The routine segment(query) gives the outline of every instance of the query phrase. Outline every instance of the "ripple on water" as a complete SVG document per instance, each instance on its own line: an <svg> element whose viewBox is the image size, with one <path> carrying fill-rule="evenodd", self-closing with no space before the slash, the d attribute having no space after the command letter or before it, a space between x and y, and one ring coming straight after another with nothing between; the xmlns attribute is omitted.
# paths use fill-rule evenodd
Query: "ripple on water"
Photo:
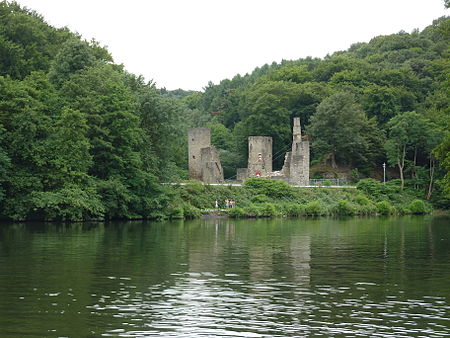
<svg viewBox="0 0 450 338"><path fill-rule="evenodd" d="M291 336L320 334L331 335L376 336L405 336L425 334L431 337L450 334L448 314L449 307L445 298L428 296L422 298L402 299L401 293L386 295L384 300L378 303L371 301L370 290L357 290L362 285L368 288L377 288L376 283L360 282L350 286L339 286L321 285L317 287L309 287L274 280L253 282L245 285L233 275L220 277L214 274L197 273L177 274L173 285L156 284L141 293L136 285L123 284L123 291L106 295L97 295L98 303L88 307L92 313L104 313L123 319L122 328L114 328L104 333L105 336L137 337L142 336L176 336L203 337L207 336L236 337Z"/></svg>

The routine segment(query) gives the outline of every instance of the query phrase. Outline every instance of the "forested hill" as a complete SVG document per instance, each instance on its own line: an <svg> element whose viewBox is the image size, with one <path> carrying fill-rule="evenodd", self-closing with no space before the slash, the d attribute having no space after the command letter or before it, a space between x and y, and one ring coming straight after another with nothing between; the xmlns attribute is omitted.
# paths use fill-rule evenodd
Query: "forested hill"
<svg viewBox="0 0 450 338"><path fill-rule="evenodd" d="M111 55L94 41L88 43L66 29L56 29L48 25L41 16L16 4L3 1L0 5L0 218L23 219L61 219L74 220L106 218L159 217L171 199L158 183L182 176L186 160L183 152L184 138L182 104L175 99L164 97L152 83L145 83L142 78L126 72L121 65L114 64Z"/></svg>
<svg viewBox="0 0 450 338"><path fill-rule="evenodd" d="M444 16L422 31L405 32L373 38L369 43L355 43L346 51L337 52L322 59L308 58L265 65L246 75L223 80L217 85L210 83L202 94L195 94L185 100L197 110L192 121L197 126L207 125L212 127L216 145L220 148L226 174L233 175L234 168L245 166L246 140L249 135L273 136L275 167L281 168L284 153L290 145L292 117L300 117L302 126L312 142L313 173L320 177L322 171L333 171L332 167L345 167L352 170L355 177L376 176L383 162L388 163L391 176L408 179L407 184L425 190L437 176L440 180L449 169L450 131L450 19ZM436 157L440 159L436 170Z"/></svg>
<svg viewBox="0 0 450 338"><path fill-rule="evenodd" d="M405 187L420 197L428 197L437 207L447 207L450 187L449 84L449 18L441 18L421 32L403 33L374 38L370 43L356 44L348 50L320 59L309 58L262 66L250 74L223 81L217 85L209 84L203 92L159 90L152 82L146 83L142 77L127 72L122 65L115 64L109 52L95 41L88 42L66 29L57 29L48 25L40 14L3 0L0 4L0 218L15 219L78 220L144 217L149 218L164 217L166 210L182 198L158 183L187 178L187 162L186 129L192 127L210 127L227 176L232 178L236 168L246 165L247 135L265 135L274 137L275 168L281 164L282 155L290 143L292 117L299 116L312 143L314 172L318 176L345 168L352 171L353 179L375 176L383 161L389 162L390 179L403 176Z"/></svg>

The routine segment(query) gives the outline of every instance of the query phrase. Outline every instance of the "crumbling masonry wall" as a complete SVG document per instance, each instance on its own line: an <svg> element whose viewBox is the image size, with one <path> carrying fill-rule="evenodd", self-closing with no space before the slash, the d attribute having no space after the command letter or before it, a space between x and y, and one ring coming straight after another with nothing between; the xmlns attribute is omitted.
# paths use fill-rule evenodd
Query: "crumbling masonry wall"
<svg viewBox="0 0 450 338"><path fill-rule="evenodd" d="M306 137L302 137L301 133L300 118L294 118L293 123L293 138L291 147L291 151L286 153L282 170L274 172L272 170L272 137L254 136L249 137L248 142L249 149L248 168L237 168L237 181L243 181L249 177L260 176L283 180L293 185L299 185L304 186L309 184L309 172L310 150L309 142Z"/></svg>
<svg viewBox="0 0 450 338"><path fill-rule="evenodd" d="M237 168L236 180L241 182L248 178L248 168Z"/></svg>
<svg viewBox="0 0 450 338"><path fill-rule="evenodd" d="M310 153L309 142L307 139L303 139L301 133L300 119L298 118L294 118L293 135L292 147L291 152L286 153L285 161L282 172L289 184L300 185L304 186L309 184L309 169Z"/></svg>
<svg viewBox="0 0 450 338"><path fill-rule="evenodd" d="M209 128L196 128L188 130L188 145L189 167L189 178L197 180L207 183L219 183L224 181L223 169L222 168L217 150L211 144L211 133Z"/></svg>
<svg viewBox="0 0 450 338"><path fill-rule="evenodd" d="M205 183L220 183L224 181L224 176L222 167L219 159L219 155L214 145L209 147L203 148L201 150L201 163L202 181Z"/></svg>
<svg viewBox="0 0 450 338"><path fill-rule="evenodd" d="M189 176L191 179L202 180L202 173L201 150L202 148L206 148L211 146L210 139L210 129L206 128L196 128L188 130L188 140L189 172Z"/></svg>
<svg viewBox="0 0 450 338"><path fill-rule="evenodd" d="M250 136L248 139L248 175L251 177L259 176L256 174L260 173L260 176L267 176L272 170L272 137L258 136Z"/></svg>

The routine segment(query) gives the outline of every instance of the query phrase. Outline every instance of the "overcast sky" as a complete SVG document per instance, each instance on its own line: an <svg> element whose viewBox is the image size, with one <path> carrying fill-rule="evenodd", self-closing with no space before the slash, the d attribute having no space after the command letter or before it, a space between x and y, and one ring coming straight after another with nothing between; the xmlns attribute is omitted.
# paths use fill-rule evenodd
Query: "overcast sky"
<svg viewBox="0 0 450 338"><path fill-rule="evenodd" d="M217 0L129 0L125 1L107 0L19 0L17 2L42 14L48 23L57 27L66 26L79 33L87 40L94 38L109 49L116 63L123 63L129 72L144 75L147 81L153 79L159 87L201 90L210 81L217 83L223 79L250 72L255 68L274 61L297 59L308 56L321 57L339 50L346 50L352 43L367 42L375 36L396 33L402 30L409 32L416 28L423 29L435 19L449 13L444 8L444 0Z"/></svg>

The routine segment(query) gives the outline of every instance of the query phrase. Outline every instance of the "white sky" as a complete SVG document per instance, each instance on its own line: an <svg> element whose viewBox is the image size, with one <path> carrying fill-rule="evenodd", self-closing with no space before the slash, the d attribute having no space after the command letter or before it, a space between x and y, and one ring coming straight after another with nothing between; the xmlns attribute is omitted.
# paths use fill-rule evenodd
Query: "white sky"
<svg viewBox="0 0 450 338"><path fill-rule="evenodd" d="M58 27L66 26L79 33L87 40L94 38L109 49L116 63L123 63L128 71L155 81L158 87L200 90L210 81L217 84L223 79L250 72L255 68L274 61L297 59L308 56L321 57L339 50L346 50L352 43L367 42L375 36L396 33L403 30L410 33L414 28L422 29L439 17L448 14L442 0L195 0L19 0L19 4L35 10L43 16L49 24Z"/></svg>

